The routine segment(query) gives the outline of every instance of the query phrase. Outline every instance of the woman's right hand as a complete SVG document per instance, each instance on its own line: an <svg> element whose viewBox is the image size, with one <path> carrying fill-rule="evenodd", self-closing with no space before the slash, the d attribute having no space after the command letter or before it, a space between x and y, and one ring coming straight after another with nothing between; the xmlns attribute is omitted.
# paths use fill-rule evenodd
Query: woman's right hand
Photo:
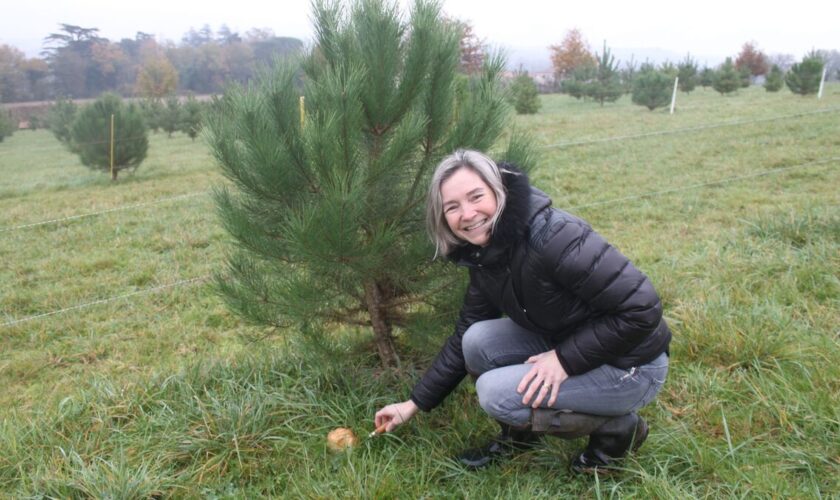
<svg viewBox="0 0 840 500"><path fill-rule="evenodd" d="M418 406L411 400L389 405L382 408L375 415L375 426L378 430L384 423L386 426L383 432L391 432L398 426L410 420L419 410Z"/></svg>

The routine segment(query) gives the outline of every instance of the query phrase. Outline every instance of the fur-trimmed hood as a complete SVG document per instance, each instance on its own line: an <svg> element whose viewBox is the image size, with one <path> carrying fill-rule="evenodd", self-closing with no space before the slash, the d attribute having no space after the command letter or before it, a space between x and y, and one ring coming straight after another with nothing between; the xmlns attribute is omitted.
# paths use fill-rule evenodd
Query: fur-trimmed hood
<svg viewBox="0 0 840 500"><path fill-rule="evenodd" d="M551 200L545 193L531 186L527 175L514 165L500 162L499 167L502 172L502 179L507 195L505 207L498 222L491 235L490 243L485 247L481 247L468 243L453 250L447 257L459 265L470 266L486 266L496 264L508 257L510 251L516 243L527 237L531 223L537 214L551 205Z"/></svg>

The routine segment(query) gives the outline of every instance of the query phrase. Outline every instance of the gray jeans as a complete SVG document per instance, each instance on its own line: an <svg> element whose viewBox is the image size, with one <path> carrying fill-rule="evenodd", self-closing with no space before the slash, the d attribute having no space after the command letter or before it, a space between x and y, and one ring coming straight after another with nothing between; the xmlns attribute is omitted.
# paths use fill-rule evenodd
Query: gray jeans
<svg viewBox="0 0 840 500"><path fill-rule="evenodd" d="M471 374L478 376L476 387L480 405L494 419L519 427L529 425L532 407L522 404L523 395L517 393L516 388L532 365L524 363L530 356L551 350L548 339L521 327L508 318L476 322L465 332L462 342L462 347L467 369ZM668 371L668 357L664 353L650 363L625 370L609 365L603 365L583 374L570 377L561 384L556 402L552 407L559 410L607 416L617 416L634 412L651 402L662 387ZM546 396L540 407L548 408Z"/></svg>

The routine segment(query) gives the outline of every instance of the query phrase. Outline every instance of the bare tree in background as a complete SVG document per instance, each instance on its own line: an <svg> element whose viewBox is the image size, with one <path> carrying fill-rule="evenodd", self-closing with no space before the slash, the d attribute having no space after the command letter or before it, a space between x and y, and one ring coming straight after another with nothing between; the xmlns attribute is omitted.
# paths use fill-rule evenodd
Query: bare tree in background
<svg viewBox="0 0 840 500"><path fill-rule="evenodd" d="M750 75L755 76L765 75L769 71L770 67L767 60L767 56L760 50L757 47L755 42L751 41L744 44L741 50L735 61L735 66L737 70L741 70L745 68L749 70Z"/></svg>
<svg viewBox="0 0 840 500"><path fill-rule="evenodd" d="M469 75L478 73L481 69L486 57L485 41L477 36L472 25L469 21L453 18L446 18L445 21L454 25L460 34L460 62L459 67L460 71Z"/></svg>
<svg viewBox="0 0 840 500"><path fill-rule="evenodd" d="M562 42L558 45L553 45L549 47L552 52L551 58L555 73L559 79L563 79L571 75L576 69L586 66L595 66L597 62L583 36L577 28L568 31Z"/></svg>

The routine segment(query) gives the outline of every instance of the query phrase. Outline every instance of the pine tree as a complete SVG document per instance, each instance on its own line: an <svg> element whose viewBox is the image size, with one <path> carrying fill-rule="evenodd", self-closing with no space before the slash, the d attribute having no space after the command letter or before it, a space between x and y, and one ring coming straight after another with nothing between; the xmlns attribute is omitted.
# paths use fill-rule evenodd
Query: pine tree
<svg viewBox="0 0 840 500"><path fill-rule="evenodd" d="M139 107L147 127L156 133L157 133L161 126L161 117L164 111L163 105L159 99L145 99L139 102Z"/></svg>
<svg viewBox="0 0 840 500"><path fill-rule="evenodd" d="M780 91L784 84L784 75L782 71L779 66L774 64L767 75L764 85L766 91L771 92L775 92Z"/></svg>
<svg viewBox="0 0 840 500"><path fill-rule="evenodd" d="M735 68L730 57L725 60L725 61L715 73L715 78L712 87L722 95L733 92L741 87L741 78L738 72Z"/></svg>
<svg viewBox="0 0 840 500"><path fill-rule="evenodd" d="M602 107L605 102L615 102L623 93L623 89L621 84L619 71L614 57L609 50L604 41L603 51L601 55L597 57L597 68L593 79L586 89L586 95L599 102Z"/></svg>
<svg viewBox="0 0 840 500"><path fill-rule="evenodd" d="M180 130L183 117L183 113L182 106L178 97L174 95L170 95L166 100L160 111L159 118L159 122L160 128L166 132L167 136L171 138L174 132Z"/></svg>
<svg viewBox="0 0 840 500"><path fill-rule="evenodd" d="M698 79L698 70L696 62L692 59L690 55L687 55L685 60L678 64L678 85L680 90L684 92L689 93L695 89Z"/></svg>
<svg viewBox="0 0 840 500"><path fill-rule="evenodd" d="M182 118L180 124L180 130L188 135L191 139L195 139L200 131L202 126L203 114L203 105L196 99L194 95L190 94L182 107Z"/></svg>
<svg viewBox="0 0 840 500"><path fill-rule="evenodd" d="M700 73L699 82L704 89L710 87L714 85L715 76L715 72L712 68L705 67Z"/></svg>
<svg viewBox="0 0 840 500"><path fill-rule="evenodd" d="M631 59L625 63L624 69L622 70L620 74L624 93L632 93L633 83L635 78L638 71L636 62L634 60L632 55Z"/></svg>
<svg viewBox="0 0 840 500"><path fill-rule="evenodd" d="M0 142L3 142L4 138L10 136L17 130L17 126L12 118L10 113L0 108Z"/></svg>
<svg viewBox="0 0 840 500"><path fill-rule="evenodd" d="M752 76L748 67L744 67L738 68L736 65L736 70L739 76L740 88L747 88L751 85L752 81Z"/></svg>
<svg viewBox="0 0 840 500"><path fill-rule="evenodd" d="M647 107L650 111L668 104L671 98L672 78L668 75L658 70L649 68L645 68L635 78L632 96L633 103Z"/></svg>
<svg viewBox="0 0 840 500"><path fill-rule="evenodd" d="M283 328L299 324L303 339L323 339L328 325L362 325L372 328L377 352L384 366L399 364L393 329L408 333L420 331L419 317L429 318L428 306L452 287L450 272L430 264L430 247L423 228L423 207L430 174L440 159L460 146L489 151L508 124L509 108L499 83L504 61L499 55L486 58L482 72L468 80L469 89L458 102L459 33L442 20L437 2L417 0L409 19L403 22L397 7L382 0L357 0L347 12L334 2L314 2L315 45L303 62L303 87L294 87L298 67L291 64L279 65L248 88L232 87L216 105L206 121L206 134L215 157L233 186L217 191L216 200L224 225L240 245L229 256L228 271L216 280L231 309L254 323ZM304 97L305 118L299 116L299 95ZM512 147L499 159L515 160Z"/></svg>
<svg viewBox="0 0 840 500"><path fill-rule="evenodd" d="M78 110L77 106L73 101L62 98L58 98L54 104L50 107L47 117L48 127L56 138L67 147L72 150L71 131L73 122L75 121Z"/></svg>
<svg viewBox="0 0 840 500"><path fill-rule="evenodd" d="M660 65L659 70L662 73L670 77L672 81L678 76L679 70L677 66L673 63L669 61L665 61Z"/></svg>
<svg viewBox="0 0 840 500"><path fill-rule="evenodd" d="M79 113L71 128L72 149L77 152L83 165L95 170L111 171L113 181L117 180L118 172L128 169L136 169L145 157L148 149L147 130L139 109L133 104L125 105L117 95L106 93L93 103L83 108ZM114 159L113 170L111 170L111 116L114 116Z"/></svg>
<svg viewBox="0 0 840 500"><path fill-rule="evenodd" d="M518 114L533 114L537 113L541 105L538 94L538 90L534 81L525 71L516 76L513 81L510 88L511 98L515 109Z"/></svg>
<svg viewBox="0 0 840 500"><path fill-rule="evenodd" d="M802 95L815 94L818 92L823 70L824 64L821 58L813 52L808 55L799 63L793 65L785 78L785 82L790 90L794 93Z"/></svg>
<svg viewBox="0 0 840 500"><path fill-rule="evenodd" d="M597 69L593 63L585 63L573 70L567 78L561 81L560 86L560 91L578 99L589 97L591 93L589 88L596 76Z"/></svg>

